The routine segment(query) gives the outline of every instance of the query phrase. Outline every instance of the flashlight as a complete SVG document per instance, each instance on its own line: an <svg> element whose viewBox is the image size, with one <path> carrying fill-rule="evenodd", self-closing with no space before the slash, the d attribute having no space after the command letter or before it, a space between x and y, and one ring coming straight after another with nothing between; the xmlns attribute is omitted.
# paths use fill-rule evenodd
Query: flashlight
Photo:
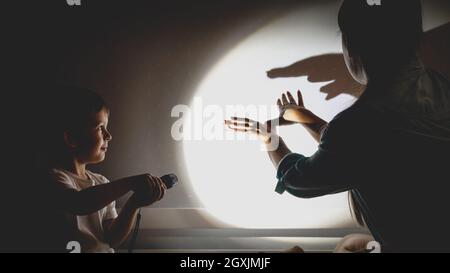
<svg viewBox="0 0 450 273"><path fill-rule="evenodd" d="M167 189L169 189L176 185L178 182L178 177L174 174L167 174L161 177L160 177L163 182L165 185Z"/></svg>

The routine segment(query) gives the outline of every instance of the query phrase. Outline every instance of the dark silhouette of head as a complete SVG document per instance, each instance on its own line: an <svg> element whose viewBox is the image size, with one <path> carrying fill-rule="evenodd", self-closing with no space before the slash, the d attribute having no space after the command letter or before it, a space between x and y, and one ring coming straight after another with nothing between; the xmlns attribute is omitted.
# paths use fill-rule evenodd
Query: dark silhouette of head
<svg viewBox="0 0 450 273"><path fill-rule="evenodd" d="M342 38L344 54L348 68L354 78L361 83L366 85L368 81L378 78L389 77L398 67L403 65L415 58L423 31L422 26L422 10L420 0L383 0L379 1L380 5L375 4L371 5L369 3L378 1L354 0L344 0L339 11L338 22L342 34Z"/></svg>
<svg viewBox="0 0 450 273"><path fill-rule="evenodd" d="M48 104L45 115L46 115L47 129L43 132L45 139L48 159L50 165L54 165L55 161L59 161L67 156L69 152L67 142L65 136L78 141L82 138L86 127L90 124L92 116L104 109L109 114L109 108L103 99L93 91L85 88L74 86L56 86L51 88Z"/></svg>

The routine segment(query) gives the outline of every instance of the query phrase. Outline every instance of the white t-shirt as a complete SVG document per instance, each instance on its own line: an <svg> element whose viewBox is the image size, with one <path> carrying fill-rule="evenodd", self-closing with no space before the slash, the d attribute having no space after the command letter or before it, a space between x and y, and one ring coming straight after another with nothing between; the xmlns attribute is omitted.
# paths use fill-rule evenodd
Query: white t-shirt
<svg viewBox="0 0 450 273"><path fill-rule="evenodd" d="M111 253L115 251L104 239L103 221L116 218L118 215L115 208L115 202L112 202L105 207L91 214L83 216L68 214L66 215L72 230L70 232L69 236L73 236L73 239L69 238L70 241L76 241L80 243L81 247L81 252L107 252ZM86 174L89 178L88 180L80 178L79 176L71 172L61 169L52 169L52 175L57 185L69 189L74 189L78 191L94 186L106 183L110 181L102 175L86 170Z"/></svg>

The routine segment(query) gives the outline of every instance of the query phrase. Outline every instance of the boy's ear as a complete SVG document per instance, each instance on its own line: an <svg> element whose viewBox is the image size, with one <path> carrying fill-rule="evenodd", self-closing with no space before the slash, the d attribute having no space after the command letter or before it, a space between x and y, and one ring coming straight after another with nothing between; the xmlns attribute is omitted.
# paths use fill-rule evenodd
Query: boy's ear
<svg viewBox="0 0 450 273"><path fill-rule="evenodd" d="M71 135L69 131L64 131L64 141L67 146L71 148L75 148L77 147L77 143L76 142Z"/></svg>

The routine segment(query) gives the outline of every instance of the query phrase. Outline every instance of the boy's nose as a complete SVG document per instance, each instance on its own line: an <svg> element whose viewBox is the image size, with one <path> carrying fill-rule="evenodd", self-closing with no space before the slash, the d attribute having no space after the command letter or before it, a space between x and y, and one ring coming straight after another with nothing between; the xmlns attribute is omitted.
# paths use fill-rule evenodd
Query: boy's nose
<svg viewBox="0 0 450 273"><path fill-rule="evenodd" d="M105 140L110 141L112 140L112 136L107 130L106 133Z"/></svg>

